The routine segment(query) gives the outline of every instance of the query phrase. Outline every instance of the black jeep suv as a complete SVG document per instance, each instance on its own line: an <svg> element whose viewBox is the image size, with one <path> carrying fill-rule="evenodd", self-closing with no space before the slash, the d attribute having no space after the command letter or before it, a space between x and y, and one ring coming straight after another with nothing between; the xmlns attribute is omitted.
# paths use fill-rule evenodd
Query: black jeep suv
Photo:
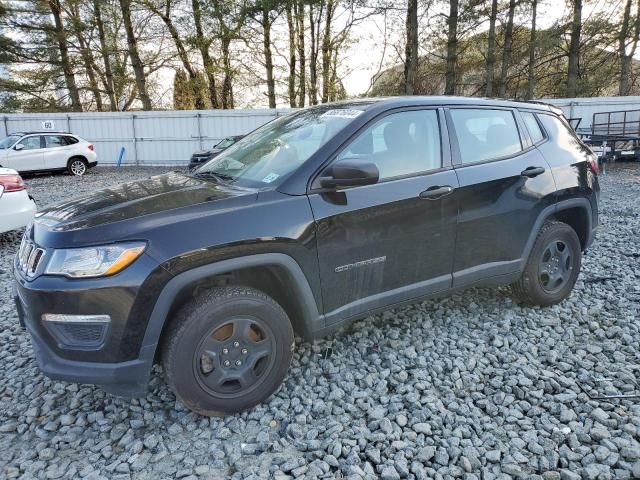
<svg viewBox="0 0 640 480"><path fill-rule="evenodd" d="M102 385L105 390L119 394L144 395L153 363L162 362L168 384L187 407L204 415L242 411L266 399L284 380L294 348L294 333L306 339L317 338L375 312L473 286L513 285L513 292L525 303L548 307L569 296L580 270L582 252L590 246L598 220L598 189L596 156L580 141L557 109L541 104L446 97L411 97L344 102L305 109L260 127L191 175L172 173L108 189L43 210L27 230L14 264L18 315L31 333L39 367L52 378Z"/></svg>

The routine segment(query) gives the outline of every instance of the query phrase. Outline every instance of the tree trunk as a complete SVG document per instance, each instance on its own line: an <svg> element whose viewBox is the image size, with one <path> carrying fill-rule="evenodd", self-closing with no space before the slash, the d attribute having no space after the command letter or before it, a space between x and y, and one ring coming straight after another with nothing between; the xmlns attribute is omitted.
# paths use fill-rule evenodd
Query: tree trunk
<svg viewBox="0 0 640 480"><path fill-rule="evenodd" d="M98 29L100 45L100 51L104 66L105 79L103 81L107 95L109 99L110 105L109 107L111 111L118 111L118 105L114 90L114 86L113 75L110 56L111 52L111 48L107 44L106 35L100 7L101 0L94 0L93 4L94 8L94 16Z"/></svg>
<svg viewBox="0 0 640 480"><path fill-rule="evenodd" d="M526 98L529 100L534 98L535 82L535 59L536 37L537 4L537 0L532 0L532 16L530 36L529 47L528 81L527 87Z"/></svg>
<svg viewBox="0 0 640 480"><path fill-rule="evenodd" d="M496 31L495 33L498 5L498 0L492 0L488 38L486 68L486 79L485 96L490 98L493 94L494 78L495 73L496 53L495 49L496 47Z"/></svg>
<svg viewBox="0 0 640 480"><path fill-rule="evenodd" d="M231 64L230 51L230 45L231 41L228 37L222 39L221 45L223 60L223 68L224 74L222 92L222 109L234 109L234 104L233 87L232 82L233 72Z"/></svg>
<svg viewBox="0 0 640 480"><path fill-rule="evenodd" d="M298 86L299 98L298 107L304 107L306 98L306 64L305 41L304 21L305 5L304 0L293 0L296 2L294 5L296 17L298 38L297 49L298 47L299 69L299 73L298 77L299 81L299 88Z"/></svg>
<svg viewBox="0 0 640 480"><path fill-rule="evenodd" d="M445 95L455 95L456 79L457 51L458 3L459 0L450 0L450 7L448 19L447 64L446 62L445 91Z"/></svg>
<svg viewBox="0 0 640 480"><path fill-rule="evenodd" d="M89 87L95 99L97 111L103 111L102 96L98 84L95 70L94 69L94 61L93 56L80 30L76 30L75 34L79 45L81 54L89 82Z"/></svg>
<svg viewBox="0 0 640 480"><path fill-rule="evenodd" d="M578 92L579 63L582 17L582 0L572 0L573 4L573 14L572 27L570 39L567 84L567 97L573 98L577 96Z"/></svg>
<svg viewBox="0 0 640 480"><path fill-rule="evenodd" d="M633 50L630 55L627 51L627 49L629 34L631 30L630 23L632 0L627 0L624 9L623 20L618 37L618 53L620 64L619 91L619 96L624 96L629 95L631 85L630 84L630 78L632 59L637 41L635 37L632 43ZM634 37L637 30L637 26L634 30ZM633 23L637 24L637 20Z"/></svg>
<svg viewBox="0 0 640 480"><path fill-rule="evenodd" d="M318 81L317 76L317 61L319 46L318 47L319 39L318 37L320 29L315 27L320 23L321 12L316 17L314 14L314 6L312 2L309 6L309 19L310 39L311 43L310 47L309 70L309 105L316 105L318 102L317 96L318 89L317 85Z"/></svg>
<svg viewBox="0 0 640 480"><path fill-rule="evenodd" d="M333 19L333 15L335 8L334 0L327 0L325 20L325 26L323 34L322 49L322 97L321 99L322 103L327 103L329 99L330 91L332 89L331 80L332 52L331 35L331 26Z"/></svg>
<svg viewBox="0 0 640 480"><path fill-rule="evenodd" d="M508 76L508 72L511 61L513 41L513 30L514 16L516 1L514 0L510 0L508 14L508 19L505 31L503 52L499 90L499 96L503 98L506 97L506 93Z"/></svg>
<svg viewBox="0 0 640 480"><path fill-rule="evenodd" d="M269 14L270 12L265 3L263 6L262 16L263 38L263 46L264 50L266 74L267 88L267 92L269 104L269 108L275 109L276 107L275 82L273 68L273 61L271 47L271 20Z"/></svg>
<svg viewBox="0 0 640 480"><path fill-rule="evenodd" d="M142 104L143 110L152 110L151 101L147 91L146 79L143 65L139 55L136 38L132 23L130 6L131 0L119 0L120 5L123 17L123 21L127 38L127 46L135 76L138 95Z"/></svg>
<svg viewBox="0 0 640 480"><path fill-rule="evenodd" d="M418 62L418 0L408 0L407 16L406 21L406 43L405 54L404 77L404 92L408 95L413 95L415 91L417 66Z"/></svg>
<svg viewBox="0 0 640 480"><path fill-rule="evenodd" d="M200 0L192 0L192 7L196 33L196 43L201 55L206 76L208 83L209 98L213 109L217 109L219 106L217 95L217 91L215 75L215 65L209 53L210 42L205 38L202 23L202 14Z"/></svg>
<svg viewBox="0 0 640 480"><path fill-rule="evenodd" d="M61 8L59 0L49 0L49 4L51 12L54 18L55 28L55 34L60 52L60 58L65 80L65 84L67 88L71 102L71 107L73 111L82 111L82 107L80 99L79 93L69 55L67 38L62 19Z"/></svg>
<svg viewBox="0 0 640 480"><path fill-rule="evenodd" d="M286 10L289 39L289 66L288 87L289 103L292 108L296 107L296 30L295 19L293 11L293 4L294 0L287 0Z"/></svg>

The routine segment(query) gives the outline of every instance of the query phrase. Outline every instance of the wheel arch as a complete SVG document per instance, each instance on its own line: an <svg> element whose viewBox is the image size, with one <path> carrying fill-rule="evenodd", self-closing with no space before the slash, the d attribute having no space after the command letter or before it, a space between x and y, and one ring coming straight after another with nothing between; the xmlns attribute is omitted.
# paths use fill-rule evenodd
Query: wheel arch
<svg viewBox="0 0 640 480"><path fill-rule="evenodd" d="M553 219L566 223L574 229L580 240L583 251L591 244L593 233L592 228L592 206L588 199L584 198L574 198L561 201L547 207L541 211L529 235L521 260L520 270L524 269L530 253L536 238L545 221Z"/></svg>
<svg viewBox="0 0 640 480"><path fill-rule="evenodd" d="M80 154L75 154L69 158L67 162L67 166L69 166L70 162L75 159L79 159L84 161L88 163L88 159L84 156Z"/></svg>
<svg viewBox="0 0 640 480"><path fill-rule="evenodd" d="M224 260L195 268L179 274L172 278L163 289L158 298L152 311L141 346L141 353L152 358L147 358L150 364L154 361L164 332L174 313L200 289L232 284L252 287L263 291L280 304L289 316L295 332L305 338L312 338L313 332L321 328L322 318L319 313L316 301L309 283L301 268L293 258L287 255L278 253L266 253Z"/></svg>

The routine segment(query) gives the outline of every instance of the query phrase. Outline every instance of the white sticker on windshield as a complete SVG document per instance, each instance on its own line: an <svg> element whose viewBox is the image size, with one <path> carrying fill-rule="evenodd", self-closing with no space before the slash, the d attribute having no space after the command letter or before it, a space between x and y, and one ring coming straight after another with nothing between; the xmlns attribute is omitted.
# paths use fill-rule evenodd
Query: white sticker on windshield
<svg viewBox="0 0 640 480"><path fill-rule="evenodd" d="M276 180L280 175L279 175L275 173L270 173L262 179L262 182L265 183L270 183Z"/></svg>
<svg viewBox="0 0 640 480"><path fill-rule="evenodd" d="M349 109L333 109L327 111L320 116L320 118L332 117L347 118L353 119L363 113L363 110Z"/></svg>

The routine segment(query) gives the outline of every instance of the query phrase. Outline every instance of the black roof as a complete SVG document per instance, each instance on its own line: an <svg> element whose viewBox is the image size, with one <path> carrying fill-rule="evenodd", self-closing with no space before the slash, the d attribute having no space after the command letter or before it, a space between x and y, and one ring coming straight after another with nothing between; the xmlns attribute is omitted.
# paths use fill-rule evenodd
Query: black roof
<svg viewBox="0 0 640 480"><path fill-rule="evenodd" d="M417 95L413 96L379 97L365 97L358 99L351 99L320 105L317 107L330 107L331 105L343 107L358 107L371 108L382 105L397 107L417 105L451 105L474 106L497 106L513 108L527 108L536 110L549 111L556 113L561 113L560 109L553 105L538 101L530 101L512 100L478 97L448 96L422 96Z"/></svg>

